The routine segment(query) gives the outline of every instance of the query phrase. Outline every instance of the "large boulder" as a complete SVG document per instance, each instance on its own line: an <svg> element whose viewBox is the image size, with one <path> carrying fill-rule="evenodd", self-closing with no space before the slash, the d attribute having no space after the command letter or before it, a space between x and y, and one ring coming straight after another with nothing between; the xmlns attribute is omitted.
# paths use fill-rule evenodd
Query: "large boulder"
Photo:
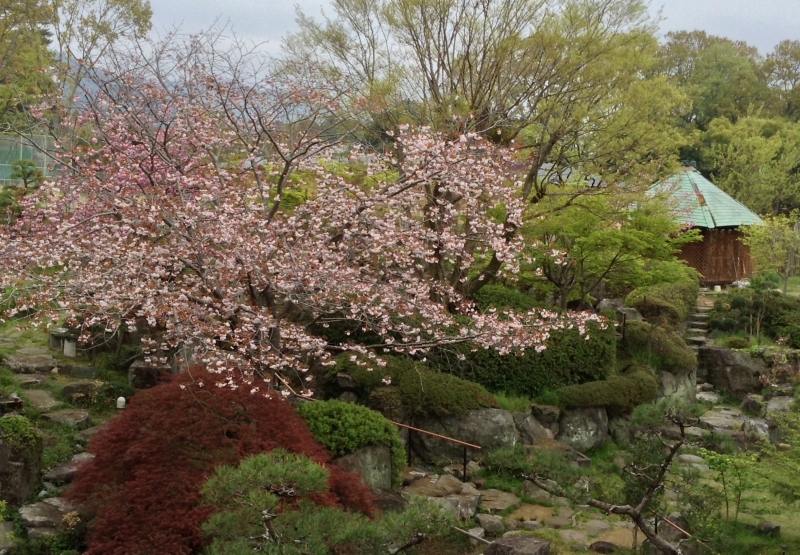
<svg viewBox="0 0 800 555"><path fill-rule="evenodd" d="M476 512L480 498L480 492L468 483L463 483L453 476L445 474L440 476L433 475L417 480L402 490L402 494L406 497L411 496L419 496L426 497L433 502L439 504L461 521L473 518Z"/></svg>
<svg viewBox="0 0 800 555"><path fill-rule="evenodd" d="M483 457L500 448L515 446L518 439L518 434L512 414L506 410L485 408L470 411L461 418L447 417L423 419L415 422L416 427L481 447L480 451L468 450L468 457L473 458L479 456ZM411 439L414 452L425 461L434 463L463 461L463 446L421 433L412 433Z"/></svg>
<svg viewBox="0 0 800 555"><path fill-rule="evenodd" d="M36 538L55 535L59 530L63 529L66 525L64 517L69 513L77 513L72 505L61 497L54 497L29 505L25 505L19 509L19 513L22 524L26 528L29 538Z"/></svg>
<svg viewBox="0 0 800 555"><path fill-rule="evenodd" d="M700 346L698 356L698 374L718 389L727 390L734 398L743 399L748 393L757 393L764 387L760 376L771 374L766 364L762 358L753 357L748 353L727 348L710 346Z"/></svg>
<svg viewBox="0 0 800 555"><path fill-rule="evenodd" d="M553 432L548 428L543 427L532 414L526 413L514 413L513 417L519 433L519 440L526 445L532 445L540 443L548 439L553 439Z"/></svg>
<svg viewBox="0 0 800 555"><path fill-rule="evenodd" d="M696 371L694 369L687 374L675 374L664 371L658 372L659 384L658 398L661 399L667 398L682 401L689 403L694 403L696 394Z"/></svg>
<svg viewBox="0 0 800 555"><path fill-rule="evenodd" d="M391 488L392 469L391 464L391 452L389 448L384 446L367 446L334 460L331 462L347 471L360 474L362 483L375 488L387 489Z"/></svg>
<svg viewBox="0 0 800 555"><path fill-rule="evenodd" d="M577 450L583 452L602 446L608 438L609 426L607 414L604 407L588 407L584 408L572 409L563 411L560 422L558 439Z"/></svg>
<svg viewBox="0 0 800 555"><path fill-rule="evenodd" d="M39 477L43 447L42 440L30 422L24 417L16 415L11 415L0 418L0 501L5 501L12 505L16 505L26 500L39 484Z"/></svg>

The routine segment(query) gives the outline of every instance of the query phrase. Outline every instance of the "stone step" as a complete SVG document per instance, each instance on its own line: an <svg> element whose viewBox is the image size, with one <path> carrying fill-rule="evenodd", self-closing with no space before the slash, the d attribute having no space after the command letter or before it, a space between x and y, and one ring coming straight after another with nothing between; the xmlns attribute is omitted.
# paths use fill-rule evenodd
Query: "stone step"
<svg viewBox="0 0 800 555"><path fill-rule="evenodd" d="M695 313L707 313L714 309L712 308L714 307L706 306L696 306L695 309Z"/></svg>
<svg viewBox="0 0 800 555"><path fill-rule="evenodd" d="M707 331L705 328L698 328L692 327L688 329L687 328L686 335L689 336L697 336L697 337L706 335Z"/></svg>
<svg viewBox="0 0 800 555"><path fill-rule="evenodd" d="M707 320L709 316L709 314L705 312L695 312L690 315L690 319L697 320Z"/></svg>
<svg viewBox="0 0 800 555"><path fill-rule="evenodd" d="M692 321L688 324L690 328L695 329L700 329L704 330L708 329L709 325L707 321Z"/></svg>
<svg viewBox="0 0 800 555"><path fill-rule="evenodd" d="M705 336L691 336L685 338L686 342L691 346L700 346L704 345L707 339Z"/></svg>

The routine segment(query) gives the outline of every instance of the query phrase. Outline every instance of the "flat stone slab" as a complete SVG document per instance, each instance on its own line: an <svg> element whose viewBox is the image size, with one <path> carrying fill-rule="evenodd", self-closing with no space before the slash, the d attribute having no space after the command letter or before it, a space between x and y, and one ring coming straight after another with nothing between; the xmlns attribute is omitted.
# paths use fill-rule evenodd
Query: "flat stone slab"
<svg viewBox="0 0 800 555"><path fill-rule="evenodd" d="M696 393L696 402L704 402L714 404L716 405L721 403L722 399L720 395L712 391L703 391Z"/></svg>
<svg viewBox="0 0 800 555"><path fill-rule="evenodd" d="M18 352L6 356L4 360L4 365L10 369L13 373L20 374L45 374L51 372L52 369L58 366L57 362L49 353L39 354L28 354L17 351Z"/></svg>
<svg viewBox="0 0 800 555"><path fill-rule="evenodd" d="M93 437L105 427L105 425L100 425L102 426L97 426L88 428L78 432L75 435L76 440L81 443L85 445L89 443Z"/></svg>
<svg viewBox="0 0 800 555"><path fill-rule="evenodd" d="M687 454L682 454L677 456L677 462L684 464L695 464L693 463L702 464L705 462L703 458L695 455Z"/></svg>
<svg viewBox="0 0 800 555"><path fill-rule="evenodd" d="M570 544L576 544L583 549L587 549L589 542L588 537L583 533L579 531L575 530L561 530L559 534L564 542Z"/></svg>
<svg viewBox="0 0 800 555"><path fill-rule="evenodd" d="M24 389L36 388L43 384L47 382L47 376L42 374L20 374L15 377L18 384Z"/></svg>
<svg viewBox="0 0 800 555"><path fill-rule="evenodd" d="M493 489L483 490L480 502L480 507L485 510L496 511L502 511L520 503L520 498L513 494L499 490Z"/></svg>
<svg viewBox="0 0 800 555"><path fill-rule="evenodd" d="M789 410L794 403L794 399L792 397L780 396L776 396L769 400L767 404L766 411L767 415L777 412L785 411Z"/></svg>
<svg viewBox="0 0 800 555"><path fill-rule="evenodd" d="M45 481L60 485L71 483L77 470L81 464L94 458L95 455L88 453L78 453L72 457L70 461L53 468L44 474L43 478Z"/></svg>
<svg viewBox="0 0 800 555"><path fill-rule="evenodd" d="M37 389L32 389L30 390L26 390L23 395L26 397L34 408L40 411L49 411L61 403L54 398L49 391Z"/></svg>
<svg viewBox="0 0 800 555"><path fill-rule="evenodd" d="M73 510L72 506L62 498L57 497L21 507L19 512L23 525L27 528L49 528L55 531L61 524L65 514Z"/></svg>
<svg viewBox="0 0 800 555"><path fill-rule="evenodd" d="M607 522L603 520L596 519L587 521L584 525L587 535L594 537L611 530L611 525Z"/></svg>
<svg viewBox="0 0 800 555"><path fill-rule="evenodd" d="M715 409L706 413L699 418L700 423L707 429L733 431L741 431L744 426L745 419L741 412L737 410L719 408L721 409Z"/></svg>
<svg viewBox="0 0 800 555"><path fill-rule="evenodd" d="M43 414L42 418L55 423L67 425L81 429L85 428L91 425L91 418L87 412L74 409L64 409L56 411Z"/></svg>
<svg viewBox="0 0 800 555"><path fill-rule="evenodd" d="M571 525L570 519L564 517L558 516L553 516L545 519L545 523L549 528L559 529L567 527Z"/></svg>

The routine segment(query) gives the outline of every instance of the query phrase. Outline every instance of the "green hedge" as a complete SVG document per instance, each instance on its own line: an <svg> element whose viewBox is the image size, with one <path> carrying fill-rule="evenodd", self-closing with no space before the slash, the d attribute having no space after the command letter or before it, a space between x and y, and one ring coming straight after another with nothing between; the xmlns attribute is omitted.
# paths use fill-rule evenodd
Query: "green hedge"
<svg viewBox="0 0 800 555"><path fill-rule="evenodd" d="M625 327L622 345L622 354L625 359L638 362L646 362L656 369L678 375L688 374L697 364L696 354L677 333L643 322L627 322Z"/></svg>
<svg viewBox="0 0 800 555"><path fill-rule="evenodd" d="M405 466L405 457L404 444L396 426L380 414L363 406L335 400L304 403L298 406L296 410L306 423L317 441L326 446L334 457L346 455L366 446L377 445L389 447L391 451L392 481L393 486L398 486L401 481L401 474Z"/></svg>
<svg viewBox="0 0 800 555"><path fill-rule="evenodd" d="M658 392L658 382L651 369L647 367L638 366L629 368L624 374L612 376L604 380L563 387L556 392L559 399L559 403L562 408L599 407L606 407L609 413L614 414L628 413L637 406L655 399Z"/></svg>
<svg viewBox="0 0 800 555"><path fill-rule="evenodd" d="M430 357L436 366L443 370L480 384L490 391L533 398L546 390L553 390L563 386L602 379L614 370L616 362L616 341L614 327L609 324L604 330L591 322L588 326L590 339L581 336L576 329L553 332L546 349L540 353L530 350L521 355L500 355L497 351L485 349L472 350L471 346L461 346L449 351L440 351Z"/></svg>
<svg viewBox="0 0 800 555"><path fill-rule="evenodd" d="M344 373L353 377L357 384L360 398L366 400L373 391L380 396L386 396L382 401L396 417L417 415L424 416L460 416L471 410L482 408L494 408L498 406L493 396L482 386L454 376L431 369L424 364L406 357L385 356L378 359L386 365L380 366L377 361L345 352L336 359L337 364L329 369L326 380L329 384L334 382L337 373ZM391 387L384 387L383 379L388 377L391 381ZM372 405L376 404L376 395L371 395ZM400 408L400 415L395 411Z"/></svg>
<svg viewBox="0 0 800 555"><path fill-rule="evenodd" d="M499 309L510 308L519 311L528 311L538 306L534 298L518 290L501 285L495 285L483 286L475 295L475 300L480 310L485 310L491 307L495 307Z"/></svg>
<svg viewBox="0 0 800 555"><path fill-rule="evenodd" d="M646 319L654 319L663 318L671 325L677 325L687 317L694 309L699 291L699 283L693 280L674 283L663 283L634 289L625 299L625 306L636 308Z"/></svg>

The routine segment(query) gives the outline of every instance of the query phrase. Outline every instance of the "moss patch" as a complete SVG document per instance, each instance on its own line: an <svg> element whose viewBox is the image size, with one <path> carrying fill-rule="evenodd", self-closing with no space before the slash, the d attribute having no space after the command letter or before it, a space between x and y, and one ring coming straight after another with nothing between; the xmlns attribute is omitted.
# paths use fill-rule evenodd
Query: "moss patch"
<svg viewBox="0 0 800 555"><path fill-rule="evenodd" d="M641 322L630 322L626 324L624 338L622 343L625 359L641 363L646 363L657 370L664 371L677 375L685 375L697 366L697 361L695 353L678 334L660 327Z"/></svg>
<svg viewBox="0 0 800 555"><path fill-rule="evenodd" d="M0 434L4 443L16 446L22 448L35 448L41 439L31 422L23 416L17 415L11 415L0 418Z"/></svg>

